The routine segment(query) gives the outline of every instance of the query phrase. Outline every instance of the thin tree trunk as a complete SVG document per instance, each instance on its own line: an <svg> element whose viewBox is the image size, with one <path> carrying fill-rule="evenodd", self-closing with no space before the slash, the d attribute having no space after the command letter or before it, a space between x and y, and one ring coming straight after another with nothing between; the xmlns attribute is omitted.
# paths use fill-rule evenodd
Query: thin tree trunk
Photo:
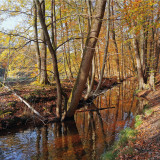
<svg viewBox="0 0 160 160"><path fill-rule="evenodd" d="M91 78L92 79L88 78L88 83L87 92L85 96L85 99L88 99L90 95L94 84L95 74L96 73L95 70L96 70L95 67L95 54L92 61L92 67L91 74Z"/></svg>
<svg viewBox="0 0 160 160"><path fill-rule="evenodd" d="M109 37L110 23L110 19L109 21L110 17L110 0L108 0L108 8L107 12L108 16L107 18L108 18L106 30L107 30L106 37L106 42L104 54L102 67L100 75L100 79L97 87L94 93L95 94L97 94L101 86L102 81L104 73L105 66L106 64L108 51L109 43Z"/></svg>
<svg viewBox="0 0 160 160"><path fill-rule="evenodd" d="M141 60L141 64L143 72L144 78L145 83L147 83L147 50L148 44L147 46L148 42L148 31L146 30L146 26L143 26L143 29L141 31L141 43L140 41L141 45L141 57L140 55Z"/></svg>
<svg viewBox="0 0 160 160"><path fill-rule="evenodd" d="M156 59L155 70L157 74L159 72L158 68L159 70L159 64L160 50L160 37L158 37L158 39L156 43L156 57L155 55ZM157 28L157 32L156 35L159 35L159 31Z"/></svg>
<svg viewBox="0 0 160 160"><path fill-rule="evenodd" d="M65 56L67 57L67 61L70 74L70 78L73 78L72 70L70 56L70 45L68 40L67 45L68 53L67 51L68 55L69 56ZM69 39L68 29L68 25L66 21L65 24L67 34L65 35L67 35L67 39Z"/></svg>
<svg viewBox="0 0 160 160"><path fill-rule="evenodd" d="M112 34L112 38L114 43L116 54L116 60L117 66L117 70L119 77L119 81L121 81L120 72L119 58L118 46L117 45L116 38L115 29L114 20L113 18L112 25L112 29L111 30ZM112 1L112 7L111 5L112 12L112 16L114 16L113 4L113 0Z"/></svg>
<svg viewBox="0 0 160 160"><path fill-rule="evenodd" d="M54 43L52 47L52 44L50 40L50 37L48 32L47 27L45 23L45 19L44 19L41 7L39 0L35 0L37 6L38 12L39 17L41 25L43 29L46 41L47 44L51 55L53 64L53 68L55 76L56 83L57 89L57 100L56 113L57 117L59 117L60 119L62 112L61 113L62 98L62 92L60 80L59 76L58 67L57 61L56 50L55 44Z"/></svg>
<svg viewBox="0 0 160 160"><path fill-rule="evenodd" d="M78 17L78 21L80 33L82 38L81 41L81 57L83 57L83 53L84 49L83 51L84 47L84 44L83 31L81 23L80 15L78 14L80 14L78 8L77 3L75 2L77 10Z"/></svg>
<svg viewBox="0 0 160 160"><path fill-rule="evenodd" d="M66 68L66 61L68 65L68 63L65 55L66 53L65 45L64 43L63 50L63 62L65 73L65 77L68 78L68 76ZM63 40L64 35L64 31L62 30L64 30L62 20L60 20L61 27L61 39ZM62 7L61 5L59 10L60 14L60 19L62 18L61 11ZM61 4L61 3L60 2L60 4Z"/></svg>
<svg viewBox="0 0 160 160"><path fill-rule="evenodd" d="M132 61L133 70L137 73L137 69L135 63L135 59L134 59L132 51L130 41L128 44L128 49L129 47L130 54Z"/></svg>
<svg viewBox="0 0 160 160"><path fill-rule="evenodd" d="M160 52L160 40L159 36L157 37L155 36L160 34L158 34L159 30L157 28L157 30L154 28L152 28L152 43L153 43L151 47L152 47L152 54L150 64L151 64L150 66L150 70L149 83L150 89L156 90L155 89L155 76L158 68L158 64Z"/></svg>
<svg viewBox="0 0 160 160"><path fill-rule="evenodd" d="M41 48L41 71L40 80L40 84L49 84L47 72L47 61L46 63L47 55L47 51L46 42L43 29L41 31L41 37L42 41ZM43 1L43 3L41 5L42 10L44 19L45 19L45 1Z"/></svg>
<svg viewBox="0 0 160 160"><path fill-rule="evenodd" d="M39 45L38 41L38 37L37 22L37 8L35 3L33 0L34 6L34 17L33 21L34 25L33 23L34 31L35 36L34 34L35 40L36 54L37 60L38 74L38 82L40 82L41 68L41 59Z"/></svg>
<svg viewBox="0 0 160 160"><path fill-rule="evenodd" d="M94 84L95 74L95 55L96 53L94 53L94 57L92 61L92 66L90 70L90 74L88 78L88 81L87 92L85 96L85 100L86 98L87 100L90 95ZM88 25L89 27L88 28L90 29L92 21L92 16L91 5L91 1L89 0L87 0L88 12L89 17L88 20ZM96 50L94 51L96 52Z"/></svg>
<svg viewBox="0 0 160 160"><path fill-rule="evenodd" d="M141 63L139 49L139 45L138 41L136 37L136 35L134 35L133 40L133 44L135 52L136 59L137 65L138 79L139 85L139 89L143 89L144 87L144 81L142 68Z"/></svg>
<svg viewBox="0 0 160 160"><path fill-rule="evenodd" d="M55 4L55 0L52 0L51 3L51 36L52 44L56 46L57 46L57 36L56 21L56 13Z"/></svg>

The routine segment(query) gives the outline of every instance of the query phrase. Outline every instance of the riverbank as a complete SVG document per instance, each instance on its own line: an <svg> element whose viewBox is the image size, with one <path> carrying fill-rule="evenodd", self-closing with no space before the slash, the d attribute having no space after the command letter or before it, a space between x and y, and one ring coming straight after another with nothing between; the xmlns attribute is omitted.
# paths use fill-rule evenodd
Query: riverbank
<svg viewBox="0 0 160 160"><path fill-rule="evenodd" d="M146 114L142 115L142 124L136 128L137 132L138 130L137 139L133 147L135 151L135 153L132 159L160 159L160 76L159 74L156 78L156 90L154 91L143 91L138 94L138 96L147 99L149 102L149 108L148 108L143 112Z"/></svg>
<svg viewBox="0 0 160 160"><path fill-rule="evenodd" d="M44 123L57 122L58 120L56 117L56 100L57 96L56 87L54 83L51 85L45 85L45 86L34 83L29 84L24 82L25 83L11 83L7 84L15 93L21 97L42 116L45 120L46 121L41 121L40 117L37 117L19 98L14 95L12 91L8 91L5 87L0 87L0 131L6 131L14 128L21 128L33 125L43 125ZM65 79L67 80L62 80L62 86L63 90L66 94L69 97L75 81L74 79L69 80ZM101 89L110 88L117 83L117 79L115 77L113 78L104 78L102 84ZM95 89L99 81L95 81L94 87Z"/></svg>
<svg viewBox="0 0 160 160"><path fill-rule="evenodd" d="M149 159L160 159L160 107L160 76L159 74L156 78L156 90L154 91L148 90L142 91L137 94L137 96L145 100L148 100L149 103L146 105L142 112L142 114L136 116L135 121L135 127L134 129L130 129L128 128L122 131L119 137L119 141L115 143L111 151L110 151L105 154L104 154L102 159L108 160L115 159L130 159L134 160Z"/></svg>

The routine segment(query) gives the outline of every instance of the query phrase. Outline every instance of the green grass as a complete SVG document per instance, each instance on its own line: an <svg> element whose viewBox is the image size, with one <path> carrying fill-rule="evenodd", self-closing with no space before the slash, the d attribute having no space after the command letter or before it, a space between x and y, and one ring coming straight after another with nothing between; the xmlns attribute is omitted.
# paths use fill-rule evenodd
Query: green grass
<svg viewBox="0 0 160 160"><path fill-rule="evenodd" d="M152 114L153 110L151 109L148 109L144 110L144 115L146 116L150 116Z"/></svg>
<svg viewBox="0 0 160 160"><path fill-rule="evenodd" d="M101 159L104 160L115 160L121 152L122 156L123 155L127 154L132 155L134 152L132 147L128 146L127 145L129 141L135 142L133 141L137 140L135 139L137 134L138 134L138 131L135 129L127 128L123 130L122 130L119 135L119 140L115 142L111 149L102 155ZM137 115L135 118L135 123L134 127L136 128L142 124L143 122L143 116L148 116L152 114L154 110L150 109L150 105L148 104L147 104L144 106L143 113L142 115Z"/></svg>
<svg viewBox="0 0 160 160"><path fill-rule="evenodd" d="M142 116L141 115L137 115L135 118L135 126L136 128L142 124Z"/></svg>
<svg viewBox="0 0 160 160"><path fill-rule="evenodd" d="M153 111L154 110L150 109L150 105L148 104L147 104L144 106L143 113L146 117L147 116L151 115Z"/></svg>
<svg viewBox="0 0 160 160"><path fill-rule="evenodd" d="M124 148L126 149L122 152L125 154L132 154L133 152L133 148L132 148L128 146L126 146L129 141L133 141L134 143L135 139L136 135L137 135L137 131L133 129L129 128L125 128L127 129L122 130L119 135L119 140L116 142L115 142L110 151L109 151L102 155L101 159L104 160L113 160L117 157L123 147Z"/></svg>

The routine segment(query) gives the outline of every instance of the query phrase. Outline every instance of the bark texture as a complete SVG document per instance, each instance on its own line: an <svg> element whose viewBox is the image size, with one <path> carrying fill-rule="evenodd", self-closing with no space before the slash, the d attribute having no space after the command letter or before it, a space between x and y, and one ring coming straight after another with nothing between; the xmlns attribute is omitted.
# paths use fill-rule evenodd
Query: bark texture
<svg viewBox="0 0 160 160"><path fill-rule="evenodd" d="M66 118L74 117L73 116L76 110L80 99L81 99L82 93L86 84L90 69L92 61L93 56L95 51L95 48L98 38L101 27L102 21L104 15L106 4L106 0L97 0L96 7L94 14L94 17L92 23L91 28L86 41L85 47L81 64L78 76L71 94L67 105L67 112L63 115L62 120L63 120Z"/></svg>

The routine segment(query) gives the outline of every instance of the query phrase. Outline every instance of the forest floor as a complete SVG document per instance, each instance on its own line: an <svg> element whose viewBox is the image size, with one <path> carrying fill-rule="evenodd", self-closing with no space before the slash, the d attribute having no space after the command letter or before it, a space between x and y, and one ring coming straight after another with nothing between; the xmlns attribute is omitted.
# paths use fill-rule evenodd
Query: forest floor
<svg viewBox="0 0 160 160"><path fill-rule="evenodd" d="M20 96L32 106L35 110L39 112L41 116L45 118L45 123L54 122L55 122L59 119L56 118L56 101L57 95L56 88L56 84L54 83L51 85L39 85L35 82L31 83L30 83L26 81L22 82L16 82L12 83L10 82L5 85L10 87L12 91L10 91L9 91L4 87L0 87L0 130L3 135L2 131L6 132L13 129L18 128L25 128L32 125L34 126L43 124L41 120L34 114L31 111L20 99L13 94L12 90L13 91L18 95ZM68 98L70 94L74 84L75 79L70 79L72 80L62 80L62 85L63 91L67 94ZM107 88L111 88L113 85L117 83L117 79L114 77L112 78L107 78L103 79L103 84L101 87L101 89ZM95 81L94 87L95 89L99 81Z"/></svg>
<svg viewBox="0 0 160 160"><path fill-rule="evenodd" d="M136 140L133 144L133 142L129 142L127 146L122 149L121 150L118 159L136 159L140 160L144 159L149 160L156 160L160 159L160 76L159 74L156 78L156 90L154 91L149 90L141 91L142 92L138 93L138 96L148 100L149 102L149 108L148 108L144 110L144 114L140 115L141 117L141 124L137 127L135 128L137 132ZM126 153L125 150L131 147L133 150L132 154L124 154L122 153Z"/></svg>

